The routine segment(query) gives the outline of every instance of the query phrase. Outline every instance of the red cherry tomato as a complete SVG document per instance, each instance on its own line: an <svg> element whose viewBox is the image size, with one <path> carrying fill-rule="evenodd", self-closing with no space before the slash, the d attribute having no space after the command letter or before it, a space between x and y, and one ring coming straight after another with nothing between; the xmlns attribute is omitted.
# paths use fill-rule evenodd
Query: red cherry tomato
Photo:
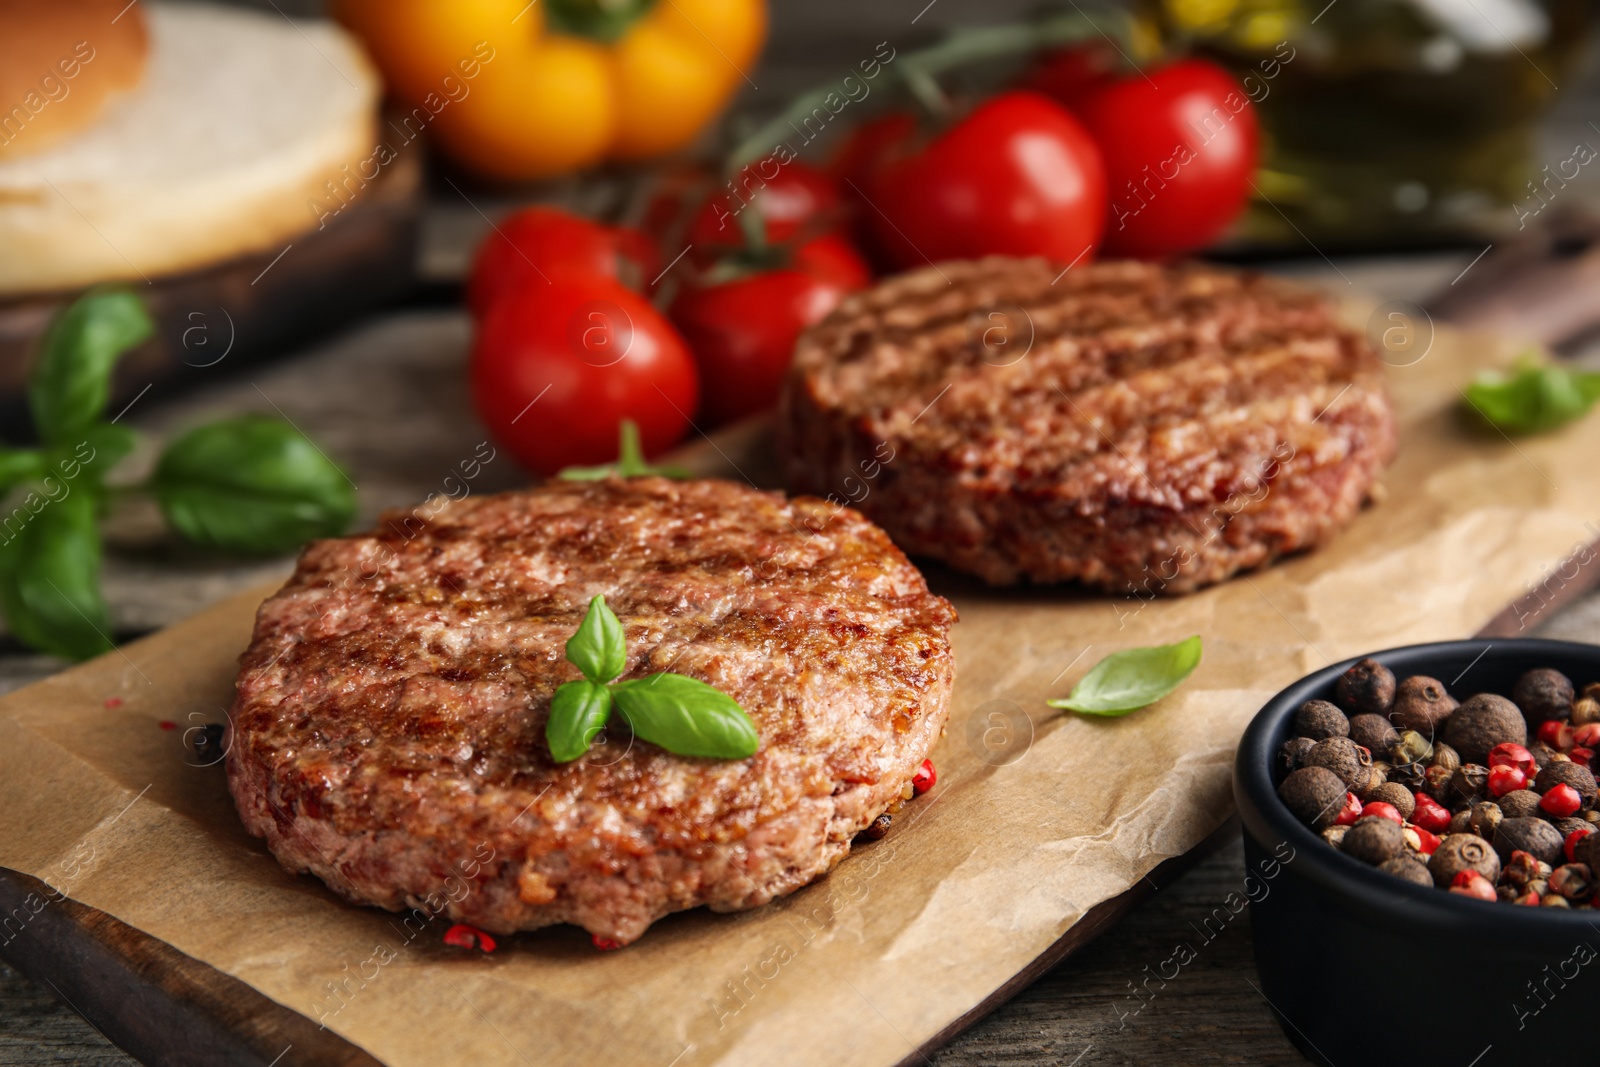
<svg viewBox="0 0 1600 1067"><path fill-rule="evenodd" d="M869 186L886 160L901 152L916 135L918 128L917 118L909 112L891 111L852 128L844 139L828 167L829 172L847 193L853 189L864 190Z"/></svg>
<svg viewBox="0 0 1600 1067"><path fill-rule="evenodd" d="M1254 107L1238 81L1224 69L1205 60L1189 59L1119 80L1091 94L1077 111L1101 148L1110 196L1110 215L1106 223L1105 246L1107 253L1142 256L1162 256L1204 247L1216 239L1242 211L1249 196L1259 148L1258 122Z"/></svg>
<svg viewBox="0 0 1600 1067"><path fill-rule="evenodd" d="M684 289L669 312L693 351L702 381L702 414L708 425L723 423L770 407L775 403L800 332L832 311L848 292L864 287L871 278L866 265L844 240L834 235L823 235L799 247L787 268L763 271L718 284Z"/></svg>
<svg viewBox="0 0 1600 1067"><path fill-rule="evenodd" d="M870 206L866 215L878 244L893 263L907 268L941 260L989 255L1039 255L1067 265L1084 259L1099 240L1106 214L1105 179L1098 151L1085 128L1061 106L1034 91L1014 90L993 96L920 150L885 161L867 193Z"/></svg>
<svg viewBox="0 0 1600 1067"><path fill-rule="evenodd" d="M643 282L655 277L656 250L640 232L623 227L605 226L551 207L533 207L517 212L498 224L480 245L472 267L467 288L467 304L474 315L481 317L502 293L520 291L530 282L547 283L563 276L588 275L617 280L624 261L631 261Z"/></svg>
<svg viewBox="0 0 1600 1067"><path fill-rule="evenodd" d="M783 244L806 232L820 232L837 224L841 213L841 199L837 187L827 174L796 159L782 165L774 156L747 165L733 182L734 196L725 185L701 206L690 222L686 237L693 250L690 256L700 263L709 263L721 255L744 247L745 242L738 215L744 210L757 210L765 222L768 244Z"/></svg>
<svg viewBox="0 0 1600 1067"><path fill-rule="evenodd" d="M572 465L593 465L616 459L618 424L625 418L637 422L646 453L656 453L681 439L698 401L698 376L685 344L669 323L642 296L606 278L556 276L548 283L535 277L516 292L501 294L481 321L471 357L470 378L474 404L494 438L530 469L548 476Z"/></svg>

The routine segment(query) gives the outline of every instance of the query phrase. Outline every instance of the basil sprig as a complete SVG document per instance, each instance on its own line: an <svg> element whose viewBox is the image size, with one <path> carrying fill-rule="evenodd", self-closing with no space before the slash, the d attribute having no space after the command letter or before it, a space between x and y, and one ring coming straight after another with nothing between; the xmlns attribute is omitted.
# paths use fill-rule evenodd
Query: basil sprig
<svg viewBox="0 0 1600 1067"><path fill-rule="evenodd" d="M1542 365L1525 358L1513 373L1483 372L1463 391L1465 405L1476 417L1509 434L1532 434L1553 430L1586 414L1600 397L1600 373L1577 371L1554 365Z"/></svg>
<svg viewBox="0 0 1600 1067"><path fill-rule="evenodd" d="M105 419L116 363L127 351L150 338L155 328L140 298L125 289L93 289L57 315L47 331L29 380L28 401L40 442L39 448L0 448L0 609L12 634L29 647L76 660L112 648L111 623L99 582L102 548L98 522L114 498L106 477L138 444L133 430ZM340 533L354 513L353 488L342 472L290 424L249 416L201 427L173 441L162 454L149 484L119 487L119 492L152 492L172 527L192 542L231 551L274 552L292 550L308 538Z"/></svg>
<svg viewBox="0 0 1600 1067"><path fill-rule="evenodd" d="M1202 652L1202 639L1197 635L1176 644L1129 649L1113 653L1097 663L1066 697L1047 701L1049 706L1102 717L1117 717L1150 705L1170 694L1184 682L1199 664Z"/></svg>
<svg viewBox="0 0 1600 1067"><path fill-rule="evenodd" d="M620 682L613 681L626 667L626 643L622 626L601 595L593 597L581 625L566 644L566 656L584 675L583 679L562 684L553 696L545 734L553 758L560 763L571 762L586 753L615 708L637 737L678 755L739 760L753 755L759 746L759 735L753 722L734 699L714 687L685 675L664 672Z"/></svg>
<svg viewBox="0 0 1600 1067"><path fill-rule="evenodd" d="M681 480L692 477L692 473L682 467L671 465L654 466L647 463L643 455L638 427L632 420L622 419L619 425L619 455L616 463L585 467L567 467L558 472L557 477L563 480L576 481L600 480L613 476L625 478L652 475Z"/></svg>

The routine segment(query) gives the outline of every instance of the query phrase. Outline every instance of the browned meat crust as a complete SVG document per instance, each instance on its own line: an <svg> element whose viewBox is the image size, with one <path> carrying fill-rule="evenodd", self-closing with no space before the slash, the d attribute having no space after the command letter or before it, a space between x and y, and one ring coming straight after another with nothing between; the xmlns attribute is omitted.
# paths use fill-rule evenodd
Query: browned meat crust
<svg viewBox="0 0 1600 1067"><path fill-rule="evenodd" d="M349 899L397 910L437 900L453 877L467 888L448 902L448 917L500 933L567 921L624 944L668 912L702 905L725 911L755 907L810 882L843 858L856 834L896 798L943 731L954 667L947 633L955 614L880 530L852 510L718 482L646 478L549 486L455 503L424 523L409 512L386 515L377 533L310 544L288 584L262 606L239 676L228 741L229 782L243 821L291 871L311 871ZM622 725L574 764L553 765L542 733L554 688L578 676L562 649L595 594L604 594L627 630L629 678L668 669L704 680L736 697L759 727L762 747L750 760L722 761L674 756L630 736Z"/></svg>
<svg viewBox="0 0 1600 1067"><path fill-rule="evenodd" d="M1040 260L992 258L916 271L854 295L801 339L780 406L779 449L791 488L853 501L910 553L942 560L995 584L1073 580L1132 596L1187 592L1317 544L1350 522L1395 450L1395 426L1380 362L1362 338L1339 325L1328 302L1312 292L1262 276L1192 264L1102 263L1066 271Z"/></svg>

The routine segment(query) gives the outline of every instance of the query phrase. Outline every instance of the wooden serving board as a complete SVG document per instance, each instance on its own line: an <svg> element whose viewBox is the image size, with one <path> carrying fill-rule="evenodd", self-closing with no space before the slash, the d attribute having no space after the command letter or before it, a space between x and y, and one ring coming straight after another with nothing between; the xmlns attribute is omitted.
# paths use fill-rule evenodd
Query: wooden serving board
<svg viewBox="0 0 1600 1067"><path fill-rule="evenodd" d="M693 912L664 921L623 953L595 953L570 930L512 937L487 960L418 941L323 1032L309 1018L317 984L387 934L389 915L343 904L313 879L287 877L239 827L217 773L183 768L157 721L219 717L255 598L244 596L0 702L0 851L0 900L20 921L2 951L150 1063L202 1061L425 1064L509 1060L507 1044L548 1064L589 1063L600 1057L695 1064L854 1062L886 1067L920 1058L1086 941L1229 831L1228 764L1237 733L1270 692L1324 662L1388 645L1470 634L1486 623L1511 633L1592 581L1595 568L1573 550L1588 542L1600 420L1515 444L1471 431L1454 413L1459 383L1515 349L1442 331L1430 357L1393 374L1403 439L1386 500L1322 550L1184 599L1150 602L1125 619L1104 600L1064 590L991 591L935 567L929 578L963 613L955 632L958 678L949 735L936 752L941 784L888 839L848 859L828 878L768 907L730 917ZM1207 659L1187 685L1162 705L1111 723L1051 715L1044 707L1105 651L1204 633ZM700 445L685 460L703 471L763 480L763 435L746 431ZM1032 743L1015 762L986 759L985 721L998 699L1021 711ZM720 1000L723 981L770 961L769 946L804 929L798 955L748 1002ZM101 857L61 900L34 908L28 878L60 872L76 841ZM1563 575L1539 601L1501 611L1550 571Z"/></svg>

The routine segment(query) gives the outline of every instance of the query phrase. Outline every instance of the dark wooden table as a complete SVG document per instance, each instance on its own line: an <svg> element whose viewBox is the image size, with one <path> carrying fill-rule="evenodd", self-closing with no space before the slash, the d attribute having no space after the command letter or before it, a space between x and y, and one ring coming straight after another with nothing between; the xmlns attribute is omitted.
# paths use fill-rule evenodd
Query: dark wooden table
<svg viewBox="0 0 1600 1067"><path fill-rule="evenodd" d="M1248 921L1242 916L1203 946L1194 925L1243 883L1242 850L1233 841L1137 909L1131 916L947 1046L936 1058L940 1066L1015 1063L1106 1064L1209 1061L1284 1064L1302 1061L1278 1030L1257 990ZM394 312L268 367L233 369L219 363L214 383L170 403L136 406L126 419L149 436L124 476L137 477L159 439L205 417L247 410L282 414L314 437L347 468L360 489L363 521L383 507L414 502L433 489L483 437L464 394L462 367L469 326L461 313L446 309ZM232 559L203 557L167 538L152 512L133 504L112 516L104 580L118 633L132 636L175 621L233 591L289 571L287 559L244 564ZM48 989L0 965L0 1065L132 1063ZM1470 258L1469 254L1279 267L1338 292L1362 289L1412 299L1455 276ZM1199 961L1147 1003L1132 994L1146 968L1165 958L1184 940L1197 948ZM1543 622L1541 633L1600 642L1600 597L1592 597ZM10 689L59 669L61 663L0 644L0 689ZM490 462L475 485L483 491L512 487L524 481L508 457Z"/></svg>
<svg viewBox="0 0 1600 1067"><path fill-rule="evenodd" d="M1195 926L1243 882L1242 852L1235 840L1160 891L1122 922L937 1053L939 1067L985 1064L1145 1064L1155 1062L1239 1062L1285 1065L1304 1062L1279 1032L1258 989L1248 920L1242 915L1208 943ZM466 400L461 370L469 326L454 310L396 310L268 367L215 366L212 380L177 401L137 405L125 419L156 440L205 417L251 410L290 417L347 467L361 490L362 521L386 506L410 504L438 486L483 436ZM772 110L785 94L816 81L834 57L848 67L853 47L907 40L943 25L1000 19L1032 5L1031 1L903 0L867 5L851 0L776 1L772 44L746 101L753 110ZM167 538L150 510L134 504L113 517L104 579L119 637L134 636L178 620L236 590L289 571L286 559L241 565L237 560L203 557ZM98 1066L133 1063L45 987L0 964L0 1065L84 1064ZM1413 300L1447 283L1473 258L1470 252L1402 259L1329 262L1309 248L1304 258L1275 268L1343 293L1368 292ZM437 280L458 275L471 248L506 199L474 193L472 200L443 195L430 209L422 259L424 274ZM62 666L0 637L0 692L44 676ZM1542 622L1540 633L1600 642L1600 597L1591 597ZM1147 970L1186 941L1197 948L1198 961L1151 1000L1142 1002L1132 991ZM503 455L487 467L474 488L489 491L518 485L524 478ZM1580 129L1589 93L1566 105L1547 141L1571 147L1567 129ZM297 13L317 9L316 0L258 0L257 6ZM559 190L569 200L607 195L594 183L575 181ZM148 440L125 474L136 477L155 451Z"/></svg>

